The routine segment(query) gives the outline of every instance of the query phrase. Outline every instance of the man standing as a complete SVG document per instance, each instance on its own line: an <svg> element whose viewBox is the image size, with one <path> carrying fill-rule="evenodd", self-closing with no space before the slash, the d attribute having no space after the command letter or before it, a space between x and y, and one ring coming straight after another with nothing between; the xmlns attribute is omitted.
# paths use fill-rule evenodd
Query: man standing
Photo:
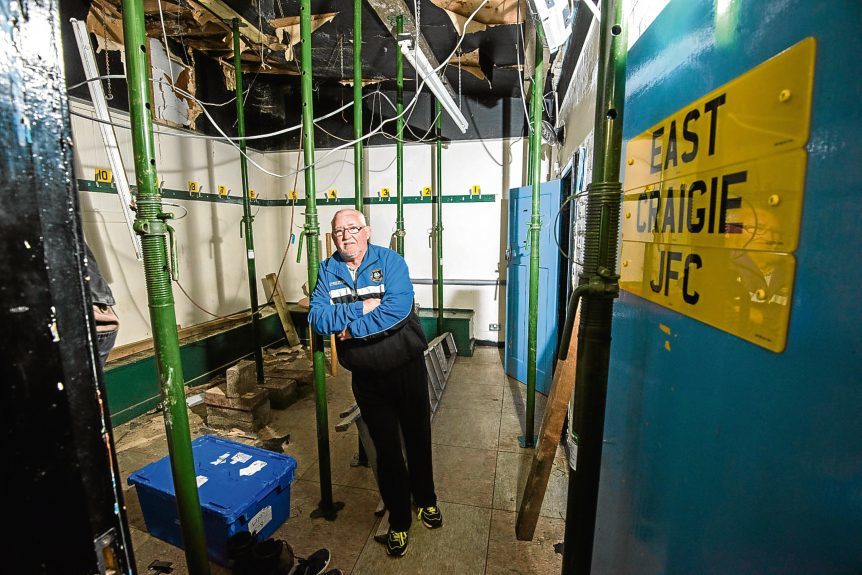
<svg viewBox="0 0 862 575"><path fill-rule="evenodd" d="M409 528L411 524L411 495L418 508L418 517L427 528L442 527L442 515L437 505L433 481L429 398L424 356L427 343L414 310L414 294L407 266L403 258L392 250L369 244L371 232L362 213L352 208L338 211L332 221L332 235L338 252L321 263L317 283L311 297L309 323L316 332L325 335L336 334L339 362L352 372L354 395L377 451L378 482L382 498L389 511L390 523L386 544L389 555L402 556L407 552ZM406 467L402 452L407 456Z"/></svg>
<svg viewBox="0 0 862 575"><path fill-rule="evenodd" d="M101 273L98 263L88 245L85 242L87 274L93 306L92 310L96 326L98 351L100 364L103 370L110 352L113 348L117 337L119 326L119 320L113 309L115 302L111 289Z"/></svg>

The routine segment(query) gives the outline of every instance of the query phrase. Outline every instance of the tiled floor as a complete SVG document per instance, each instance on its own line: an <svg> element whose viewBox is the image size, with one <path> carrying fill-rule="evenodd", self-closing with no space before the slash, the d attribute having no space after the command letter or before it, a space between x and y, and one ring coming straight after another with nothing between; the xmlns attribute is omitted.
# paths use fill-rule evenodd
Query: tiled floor
<svg viewBox="0 0 862 575"><path fill-rule="evenodd" d="M429 531L415 521L410 533L410 552L403 558L391 559L372 537L380 520L374 514L379 498L371 469L349 467L358 446L355 428L340 434L333 429L339 413L353 402L349 376L343 371L327 380L333 496L346 505L334 522L309 517L320 497L314 402L309 388L305 396L285 410L274 411L273 428L291 434L284 451L298 460L296 479L292 487L291 517L274 535L288 541L298 555L305 555L325 546L333 552L332 566L356 575L418 574L559 574L562 557L554 552L554 544L563 540L567 468L562 447L558 452L533 542L516 541L514 530L517 508L531 461L530 450L520 448L517 437L524 434L525 386L505 376L499 348L478 347L472 358L458 358L432 425L436 489L445 520L442 530ZM116 430L118 457L123 476L167 453L161 416L152 413ZM125 488L138 566L142 574L155 558L173 562L174 574L186 574L183 552L147 534L134 489ZM536 395L536 427L540 425L545 403L544 396ZM189 418L193 434L200 434L201 418L193 412ZM227 574L229 570L214 564L213 575Z"/></svg>

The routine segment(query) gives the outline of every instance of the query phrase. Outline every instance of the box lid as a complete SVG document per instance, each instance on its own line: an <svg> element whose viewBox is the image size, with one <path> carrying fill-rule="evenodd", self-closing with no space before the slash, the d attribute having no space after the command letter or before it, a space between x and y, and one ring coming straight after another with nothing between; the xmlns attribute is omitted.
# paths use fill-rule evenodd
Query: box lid
<svg viewBox="0 0 862 575"><path fill-rule="evenodd" d="M252 505L273 491L286 489L292 481L297 464L292 457L220 438L215 436L204 435L194 440L192 446L201 506L212 512L222 516L228 523L232 523ZM175 493L169 458L165 457L131 474L127 480L130 485L144 485L175 498Z"/></svg>

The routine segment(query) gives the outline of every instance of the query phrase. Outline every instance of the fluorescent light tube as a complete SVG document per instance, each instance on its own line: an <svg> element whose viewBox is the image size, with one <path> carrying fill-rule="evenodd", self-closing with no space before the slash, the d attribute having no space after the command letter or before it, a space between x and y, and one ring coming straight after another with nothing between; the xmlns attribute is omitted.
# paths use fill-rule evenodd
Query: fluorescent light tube
<svg viewBox="0 0 862 575"><path fill-rule="evenodd" d="M403 40L398 43L402 53L423 80L462 133L466 133L468 122L446 89L441 79L434 73L434 69L421 50L410 48L411 40Z"/></svg>

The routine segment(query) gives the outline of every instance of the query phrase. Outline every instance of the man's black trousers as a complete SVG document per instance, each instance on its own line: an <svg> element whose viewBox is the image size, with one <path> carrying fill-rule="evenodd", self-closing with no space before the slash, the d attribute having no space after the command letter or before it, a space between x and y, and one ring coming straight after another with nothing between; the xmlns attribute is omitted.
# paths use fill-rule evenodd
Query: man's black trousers
<svg viewBox="0 0 862 575"><path fill-rule="evenodd" d="M411 496L417 506L424 507L437 505L433 477L429 395L424 356L420 356L390 373L373 373L353 372L352 384L354 395L377 451L377 473L381 495L390 515L390 527L396 531L408 531L412 519ZM402 432L407 460L406 465L403 457L401 436Z"/></svg>

